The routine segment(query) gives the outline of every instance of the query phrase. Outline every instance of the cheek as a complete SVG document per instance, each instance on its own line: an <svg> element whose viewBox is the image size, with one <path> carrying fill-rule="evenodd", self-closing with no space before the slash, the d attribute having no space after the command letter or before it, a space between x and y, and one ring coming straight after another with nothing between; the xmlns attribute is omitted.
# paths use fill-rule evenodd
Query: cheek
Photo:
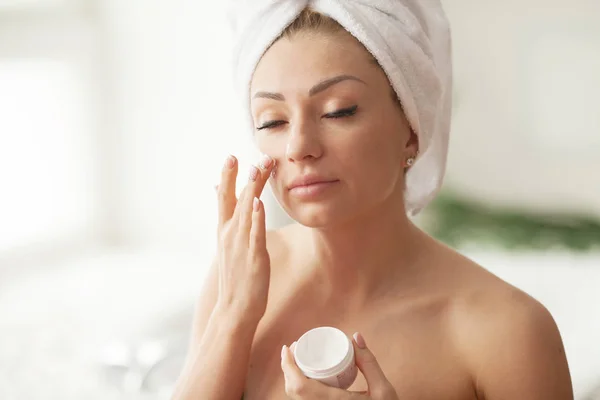
<svg viewBox="0 0 600 400"><path fill-rule="evenodd" d="M400 158L402 150L400 144L401 140L400 136L400 132L396 132L394 128L385 124L370 121L363 123L347 133L339 145L344 147L344 153L358 161L362 166L377 166L382 164L393 163Z"/></svg>
<svg viewBox="0 0 600 400"><path fill-rule="evenodd" d="M283 135L277 136L270 136L258 134L255 138L255 142L259 151L263 154L265 154L277 160L281 160L285 156L287 143Z"/></svg>
<svg viewBox="0 0 600 400"><path fill-rule="evenodd" d="M385 127L379 124L374 124L368 129L358 130L337 143L337 157L344 169L344 173L350 180L357 190L370 192L374 193L384 191L394 187L402 170L402 151L400 143L399 133L394 132L389 126Z"/></svg>

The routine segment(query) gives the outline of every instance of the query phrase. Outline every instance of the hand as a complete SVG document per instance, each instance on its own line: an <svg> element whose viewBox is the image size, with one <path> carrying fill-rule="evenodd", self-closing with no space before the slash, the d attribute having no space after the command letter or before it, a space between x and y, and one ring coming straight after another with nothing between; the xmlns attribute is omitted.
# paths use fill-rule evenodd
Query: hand
<svg viewBox="0 0 600 400"><path fill-rule="evenodd" d="M275 162L268 157L264 156L258 167L252 165L249 182L237 200L235 191L238 163L234 156L230 156L223 167L221 181L217 188L219 212L218 233L218 253L219 287L217 305L218 309L233 313L242 318L249 318L257 323L264 314L266 307L270 276L270 260L266 245L266 235L264 206L259 198L274 166Z"/></svg>
<svg viewBox="0 0 600 400"><path fill-rule="evenodd" d="M294 343L290 348L283 346L281 364L285 379L285 387L286 393L290 399L297 400L309 399L356 400L399 400L395 390L385 376L372 352L368 349L362 335L355 333L353 339L356 363L366 380L368 387L368 392L353 392L331 387L317 381L305 377L295 362L293 354Z"/></svg>

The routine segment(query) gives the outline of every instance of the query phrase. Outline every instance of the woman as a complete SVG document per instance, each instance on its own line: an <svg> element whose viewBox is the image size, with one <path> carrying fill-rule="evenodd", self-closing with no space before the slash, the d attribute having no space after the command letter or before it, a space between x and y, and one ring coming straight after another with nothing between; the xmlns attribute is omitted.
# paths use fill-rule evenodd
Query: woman
<svg viewBox="0 0 600 400"><path fill-rule="evenodd" d="M430 21L441 23L438 1L394 0L282 1L250 2L238 10L242 22L241 46L256 46L263 38L267 51L238 48L237 67L250 70L249 102L256 143L265 157L250 171L250 180L238 199L234 196L238 164L234 156L226 159L219 188L219 251L197 309L189 358L177 386L173 399L365 399L456 399L567 400L573 398L569 372L560 335L550 313L535 300L425 234L412 224L406 213L417 213L438 190L444 168L449 120L450 86L442 73L444 61L433 53L449 54L449 35ZM304 377L296 365L288 346L309 329L320 326L335 326L353 337L358 368L363 372L348 391L329 387ZM267 180L285 211L298 223L266 233L264 207L259 198ZM372 21L353 32L351 22L342 25L343 16L354 15L353 21ZM377 51L377 36L389 41L391 57ZM290 19L282 33L264 21L281 21L277 15ZM404 36L393 37L396 26L402 26ZM422 21L418 30L409 21ZM426 106L432 98L437 107ZM367 30L380 30L381 37Z"/></svg>

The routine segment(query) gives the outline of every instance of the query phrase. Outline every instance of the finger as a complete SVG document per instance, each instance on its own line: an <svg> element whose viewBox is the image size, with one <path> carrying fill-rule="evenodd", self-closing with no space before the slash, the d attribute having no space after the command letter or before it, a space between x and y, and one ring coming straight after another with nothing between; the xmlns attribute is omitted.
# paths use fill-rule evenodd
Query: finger
<svg viewBox="0 0 600 400"><path fill-rule="evenodd" d="M267 156L263 156L258 167L252 165L249 176L249 182L245 190L246 191L244 199L240 199L239 216L239 232L248 240L251 225L252 207L253 198L260 198L265 185L269 178L270 173L275 163L274 160Z"/></svg>
<svg viewBox="0 0 600 400"><path fill-rule="evenodd" d="M249 196L252 198L256 197L260 197L269 178L271 173L275 166L275 161L270 157L264 154L259 161L258 165L253 165L250 170L249 175L249 180L247 185L244 189L248 191Z"/></svg>
<svg viewBox="0 0 600 400"><path fill-rule="evenodd" d="M266 184L270 177L272 172L274 169L276 164L275 160L267 155L262 155L259 163L258 167L260 174L253 187L254 191L254 197L260 197L263 191Z"/></svg>
<svg viewBox="0 0 600 400"><path fill-rule="evenodd" d="M281 366L284 374L285 382L285 390L287 395L291 398L296 400L305 399L325 399L329 398L323 389L327 387L320 382L307 378L302 372L296 364L293 355L287 346L283 346L282 351Z"/></svg>
<svg viewBox="0 0 600 400"><path fill-rule="evenodd" d="M221 181L217 188L218 194L219 226L222 226L224 223L232 218L236 205L237 201L235 193L236 181L238 170L238 163L236 157L229 155L226 160L221 173Z"/></svg>
<svg viewBox="0 0 600 400"><path fill-rule="evenodd" d="M260 197L258 196L253 196L254 191L252 186L253 186L260 175L260 170L254 165L250 167L249 177L249 181L247 185L243 190L234 213L234 219L238 226L238 231L241 235L243 241L248 245L249 236L252 223L253 205L254 198Z"/></svg>
<svg viewBox="0 0 600 400"><path fill-rule="evenodd" d="M368 348L362 335L358 332L353 335L353 342L355 353L356 363L365 378L369 389L368 392L375 398L383 398L393 391L393 387L386 377L374 355Z"/></svg>
<svg viewBox="0 0 600 400"><path fill-rule="evenodd" d="M251 257L256 258L264 255L267 250L266 243L266 234L265 217L264 206L261 200L257 198L254 198L253 203L252 226L251 225L249 248Z"/></svg>

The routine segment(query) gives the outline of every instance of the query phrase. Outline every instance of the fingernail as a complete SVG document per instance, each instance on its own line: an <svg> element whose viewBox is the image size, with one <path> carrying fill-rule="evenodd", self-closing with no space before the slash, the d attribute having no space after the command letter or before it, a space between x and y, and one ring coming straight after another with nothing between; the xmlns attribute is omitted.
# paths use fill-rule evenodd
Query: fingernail
<svg viewBox="0 0 600 400"><path fill-rule="evenodd" d="M256 213L259 209L259 205L260 205L259 199L255 197L253 201L253 209Z"/></svg>
<svg viewBox="0 0 600 400"><path fill-rule="evenodd" d="M214 186L214 189L217 193L219 189L219 185L218 184Z"/></svg>
<svg viewBox="0 0 600 400"><path fill-rule="evenodd" d="M286 345L283 345L281 352L281 356L282 360L284 358L287 347Z"/></svg>
<svg viewBox="0 0 600 400"><path fill-rule="evenodd" d="M257 177L258 179L259 172L258 168L257 168L254 166L252 166L250 170L250 172L249 179L252 181L256 181Z"/></svg>
<svg viewBox="0 0 600 400"><path fill-rule="evenodd" d="M360 349L364 349L366 348L366 344L364 339L362 335L360 333L356 332L357 333L354 333L353 337L356 343Z"/></svg>
<svg viewBox="0 0 600 400"><path fill-rule="evenodd" d="M234 167L235 163L235 158L233 156L229 155L226 160L225 164L227 168L232 169Z"/></svg>
<svg viewBox="0 0 600 400"><path fill-rule="evenodd" d="M260 162L259 166L263 169L268 169L273 163L273 159L267 155L263 155Z"/></svg>

